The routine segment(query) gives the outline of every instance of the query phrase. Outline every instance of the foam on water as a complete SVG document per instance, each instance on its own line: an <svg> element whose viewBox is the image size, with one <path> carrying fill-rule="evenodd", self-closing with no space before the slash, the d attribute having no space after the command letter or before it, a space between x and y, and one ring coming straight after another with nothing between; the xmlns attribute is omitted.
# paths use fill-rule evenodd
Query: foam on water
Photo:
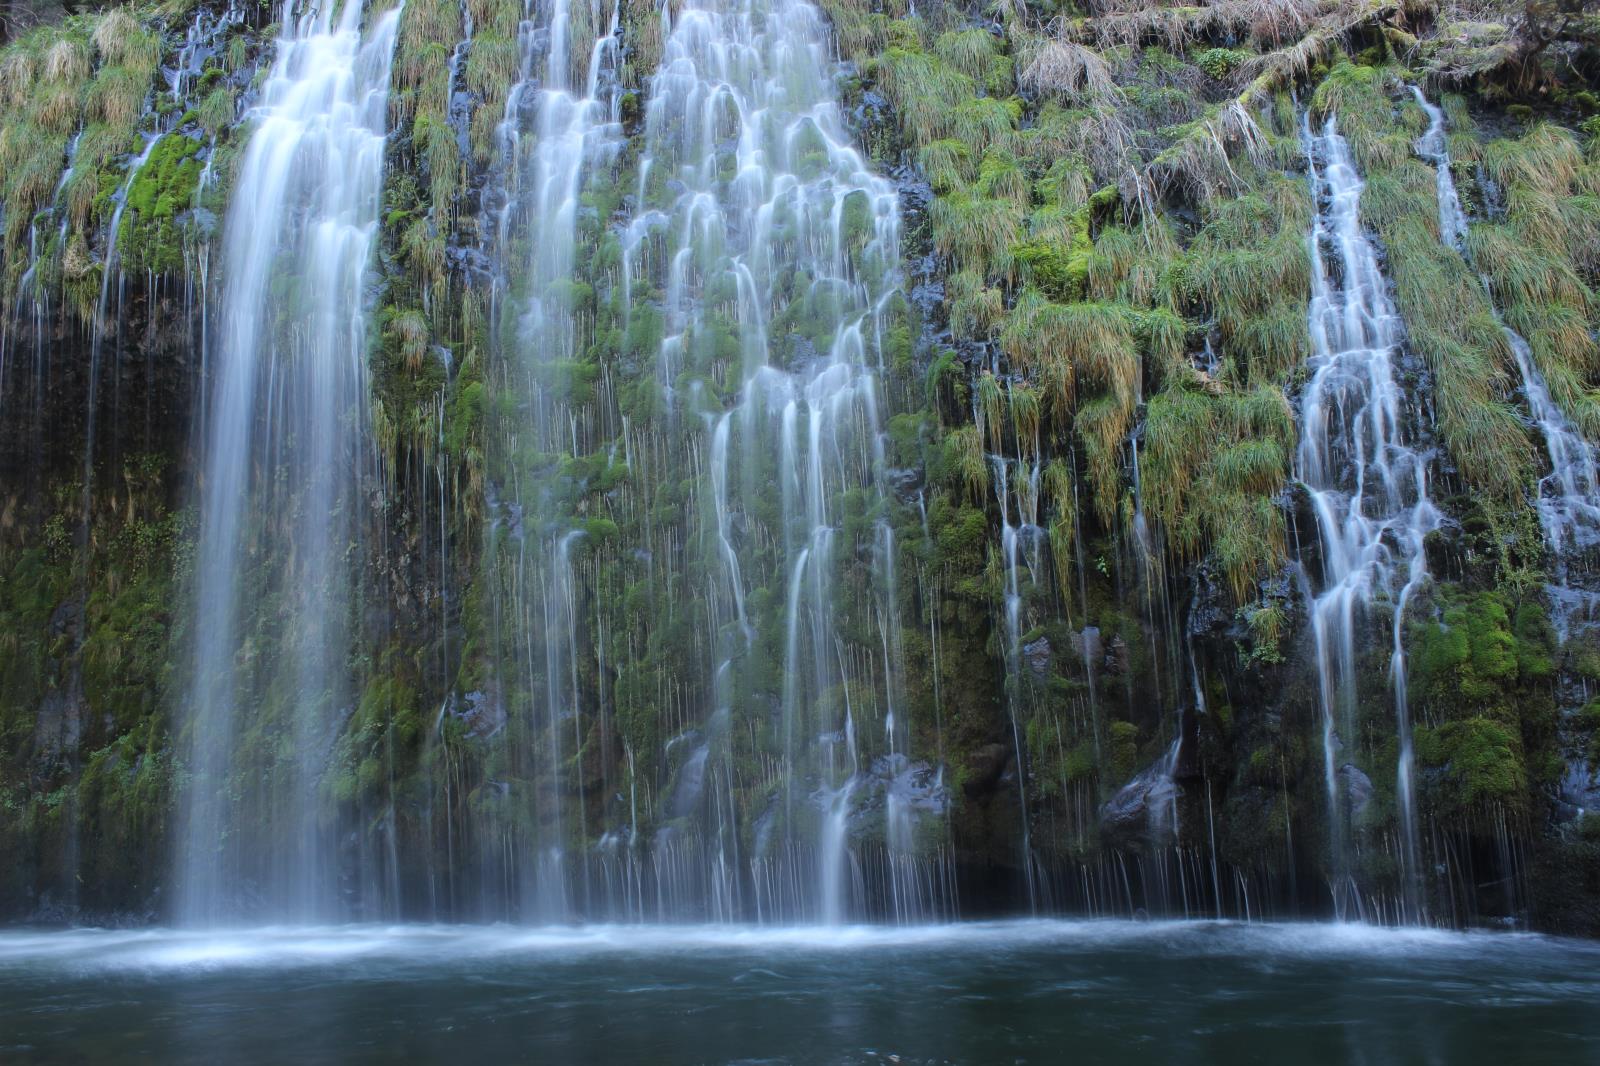
<svg viewBox="0 0 1600 1066"><path fill-rule="evenodd" d="M413 925L277 926L224 931L144 930L17 931L0 934L0 972L24 970L73 975L100 974L155 975L199 971L238 971L335 967L365 973L403 968L445 969L488 962L574 963L592 957L755 954L765 958L892 951L905 954L978 955L1046 951L1070 955L1124 950L1173 957L1219 956L1252 958L1262 962L1316 959L1429 960L1534 957L1554 951L1580 956L1600 966L1600 945L1533 934L1383 928L1360 923L1253 924L1223 921L1171 922L1028 920L903 926L656 926L602 925L529 927Z"/></svg>

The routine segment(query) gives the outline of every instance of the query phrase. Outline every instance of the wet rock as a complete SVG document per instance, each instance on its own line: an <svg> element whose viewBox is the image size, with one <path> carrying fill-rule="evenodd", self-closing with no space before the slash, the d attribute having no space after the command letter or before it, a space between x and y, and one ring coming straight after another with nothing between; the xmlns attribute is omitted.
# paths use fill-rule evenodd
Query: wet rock
<svg viewBox="0 0 1600 1066"><path fill-rule="evenodd" d="M1373 793L1373 785L1369 777L1360 769L1352 764L1347 763L1339 767L1337 774L1341 796L1344 797L1350 819L1355 819L1361 816L1371 801Z"/></svg>
<svg viewBox="0 0 1600 1066"><path fill-rule="evenodd" d="M1103 652L1100 630L1096 627L1090 626L1072 635L1072 644L1074 652L1086 663L1098 662Z"/></svg>
<svg viewBox="0 0 1600 1066"><path fill-rule="evenodd" d="M1600 811L1600 773L1591 767L1586 759L1569 760L1559 788L1559 801L1557 807L1557 821L1563 823L1571 821L1589 812Z"/></svg>
<svg viewBox="0 0 1600 1066"><path fill-rule="evenodd" d="M476 690L466 694L458 700L453 698L446 711L462 723L468 735L476 739L484 739L498 734L506 725L507 714L502 703L484 691Z"/></svg>
<svg viewBox="0 0 1600 1066"><path fill-rule="evenodd" d="M1005 745L994 743L975 750L968 760L968 773L962 788L969 797L976 797L992 790L1012 761L1010 751Z"/></svg>
<svg viewBox="0 0 1600 1066"><path fill-rule="evenodd" d="M1174 843L1177 825L1175 804L1182 791L1172 778L1177 752L1172 751L1138 774L1100 808L1101 831L1112 846L1125 848L1162 847Z"/></svg>
<svg viewBox="0 0 1600 1066"><path fill-rule="evenodd" d="M1462 573L1467 561L1462 542L1462 530L1459 524L1449 518L1441 519L1440 527L1426 534L1423 541L1423 550L1430 573L1441 575L1458 575Z"/></svg>
<svg viewBox="0 0 1600 1066"><path fill-rule="evenodd" d="M42 768L53 767L66 757L77 751L81 740L82 726L88 711L87 704L78 692L56 690L46 695L40 702L35 720L34 741L35 756Z"/></svg>
<svg viewBox="0 0 1600 1066"><path fill-rule="evenodd" d="M1131 652L1127 643L1120 635L1114 635L1106 645L1102 663L1105 673L1110 676L1121 676L1129 669L1131 661Z"/></svg>
<svg viewBox="0 0 1600 1066"><path fill-rule="evenodd" d="M79 631L84 611L84 606L81 600L75 598L64 601L55 608L50 617L50 634L53 641L65 635Z"/></svg>
<svg viewBox="0 0 1600 1066"><path fill-rule="evenodd" d="M899 467L888 469L884 474L890 489L901 503L913 503L921 493L923 482L923 473L920 468Z"/></svg>
<svg viewBox="0 0 1600 1066"><path fill-rule="evenodd" d="M1052 659L1053 650L1048 639L1044 636L1039 639L1024 645L1022 651L1024 663L1036 678L1042 679L1048 676Z"/></svg>

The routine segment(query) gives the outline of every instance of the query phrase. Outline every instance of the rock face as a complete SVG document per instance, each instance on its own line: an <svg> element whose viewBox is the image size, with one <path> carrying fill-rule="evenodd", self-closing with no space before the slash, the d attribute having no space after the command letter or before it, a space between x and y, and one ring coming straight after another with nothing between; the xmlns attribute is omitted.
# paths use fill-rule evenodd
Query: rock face
<svg viewBox="0 0 1600 1066"><path fill-rule="evenodd" d="M1115 847L1135 849L1168 847L1176 842L1178 827L1177 804L1183 792L1172 776L1179 756L1175 747L1120 788L1099 810L1101 832Z"/></svg>
<svg viewBox="0 0 1600 1066"><path fill-rule="evenodd" d="M313 547L303 535L274 572L261 554L304 514L252 513L239 542L250 629L231 665L253 700L237 731L238 785L313 807L346 918L649 917L608 907L679 891L674 916L727 918L836 889L842 917L896 917L909 883L978 914L1049 904L1094 913L1320 914L1335 871L1375 899L1397 892L1400 755L1394 633L1404 649L1420 869L1429 920L1502 920L1600 934L1597 564L1545 537L1559 496L1551 428L1600 425L1586 398L1600 389L1588 294L1599 283L1584 203L1600 182L1600 130L1583 109L1599 45L1589 24L1507 27L1497 62L1464 52L1433 4L1378 5L1347 26L1231 22L1219 5L1162 8L1174 32L1150 40L1136 5L1094 5L1057 40L1105 78L1061 80L1030 30L1058 13L1029 4L1004 21L966 3L789 5L783 30L828 63L740 84L753 106L716 116L698 155L679 153L686 120L651 109L687 77L732 83L695 49L670 56L652 5L622 5L614 37L574 19L567 61L548 77L554 36L512 0L475 4L470 32L451 0L408 0L401 14L361 368L369 402L340 413L366 458L340 553L357 585L331 691L294 696L294 574ZM127 7L46 23L1 53L0 192L0 853L0 918L170 920L190 706L203 418L214 408L229 189L275 38L268 11L204 0L180 17ZM1429 463L1436 516L1398 628L1393 594L1354 619L1350 673L1326 710L1311 609L1335 560L1300 476L1314 219L1301 121L1336 116L1370 193L1363 220L1408 339L1394 350L1396 426ZM572 194L547 201L570 240L546 240L532 163L554 85L594 95ZM1442 151L1470 144L1450 166L1469 229L1459 249L1436 241ZM838 128L735 134L803 90ZM739 33L738 0L687 0L673 15L697 33ZM1412 91L1449 72L1442 145ZM281 263L269 283L293 307L306 264ZM289 863L298 844L263 829L248 847ZM1524 376L1501 322L1521 330L1542 383ZM1304 73L1274 61L1310 40L1325 59ZM286 359L309 324L288 315L272 326ZM273 727L301 702L317 720L296 737ZM1360 456L1339 453L1327 483L1355 484ZM235 885L241 909L271 910L265 887ZM534 892L544 866L563 867L564 892ZM1531 298L1526 261L1557 281Z"/></svg>
<svg viewBox="0 0 1600 1066"><path fill-rule="evenodd" d="M1349 818L1353 820L1361 818L1366 812L1373 796L1373 785L1370 778L1355 765L1347 763L1339 767L1337 774L1341 784L1341 794L1346 797Z"/></svg>

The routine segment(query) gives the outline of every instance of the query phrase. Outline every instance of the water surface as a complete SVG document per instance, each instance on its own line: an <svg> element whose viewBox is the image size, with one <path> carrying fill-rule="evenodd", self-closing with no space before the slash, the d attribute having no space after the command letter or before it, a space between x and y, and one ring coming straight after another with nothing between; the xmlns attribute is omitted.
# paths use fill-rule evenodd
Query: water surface
<svg viewBox="0 0 1600 1066"><path fill-rule="evenodd" d="M1027 921L904 928L782 929L713 927L401 927L274 928L222 933L92 930L0 933L0 1062L352 1063L627 1062L680 1063L1028 1062L1569 1064L1600 1059L1600 945L1530 935L1386 930L1348 925Z"/></svg>

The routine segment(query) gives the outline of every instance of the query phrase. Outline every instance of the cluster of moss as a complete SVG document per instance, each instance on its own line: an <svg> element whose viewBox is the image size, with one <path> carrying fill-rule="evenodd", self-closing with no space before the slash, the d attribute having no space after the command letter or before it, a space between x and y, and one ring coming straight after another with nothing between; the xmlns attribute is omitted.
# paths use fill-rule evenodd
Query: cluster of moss
<svg viewBox="0 0 1600 1066"><path fill-rule="evenodd" d="M228 48L212 57L192 90L193 109L186 111L159 88L162 63L178 45L177 21L190 14L192 4L170 3L157 6L113 6L100 13L69 16L58 25L41 26L0 50L0 199L6 223L0 254L6 266L0 282L0 301L11 302L25 274L30 278L29 298L50 300L61 291L65 305L85 321L92 316L110 243L117 244L119 269L171 274L190 266L185 254L194 244L179 219L194 206L201 165L195 157L224 143L235 118L235 98L246 83L258 48L248 24L228 22ZM152 152L145 173L128 173L134 161L162 130L183 130L192 136L169 135ZM121 201L125 204L121 233L103 233Z"/></svg>
<svg viewBox="0 0 1600 1066"><path fill-rule="evenodd" d="M127 460L112 506L97 511L86 540L79 535L78 495L64 490L35 542L0 546L0 623L8 637L0 641L0 808L0 844L11 857L1 889L9 899L41 901L41 888L59 905L75 903L90 910L144 904L160 880L176 772L168 723L178 619L177 591L187 566L188 517L167 508L170 468L162 456L144 455Z"/></svg>

